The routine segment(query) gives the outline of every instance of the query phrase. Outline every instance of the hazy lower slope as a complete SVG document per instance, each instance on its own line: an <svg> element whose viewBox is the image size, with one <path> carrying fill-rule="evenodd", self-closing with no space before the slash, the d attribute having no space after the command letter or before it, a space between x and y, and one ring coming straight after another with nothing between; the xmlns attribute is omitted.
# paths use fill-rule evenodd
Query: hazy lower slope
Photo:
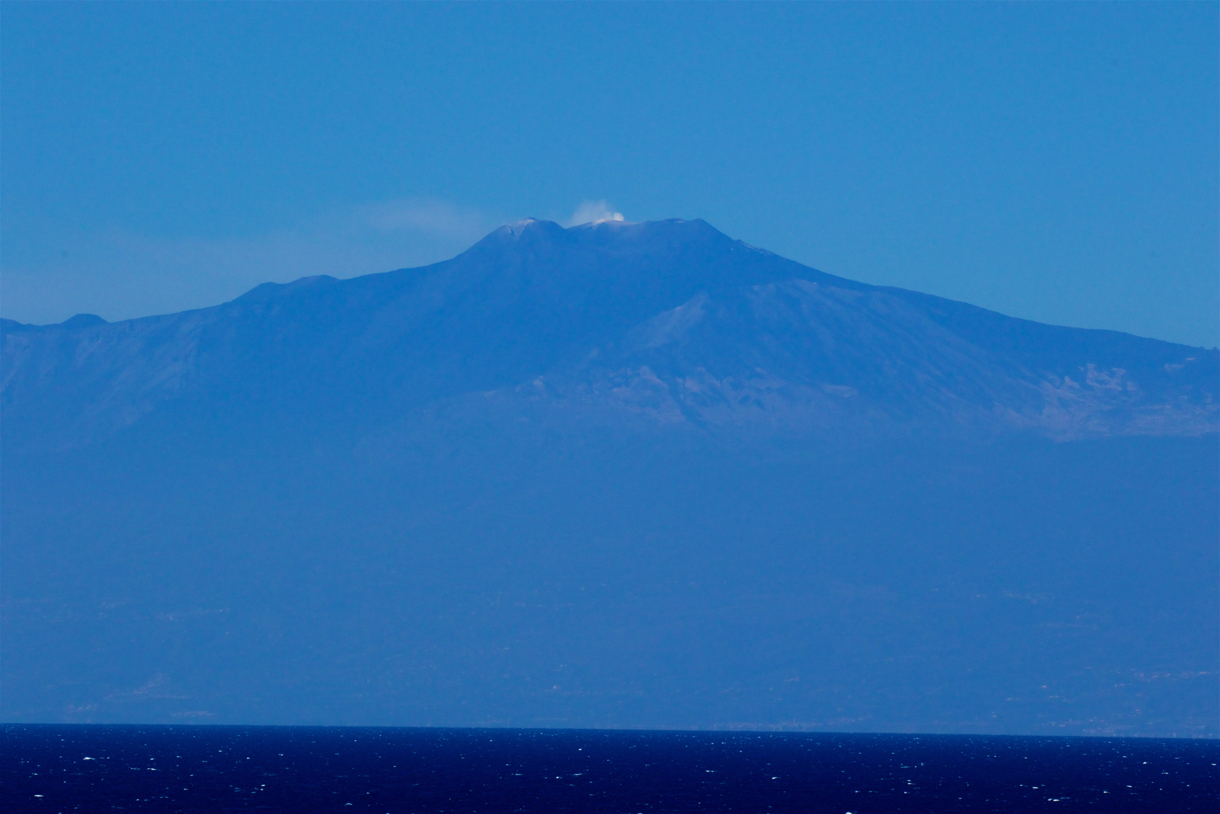
<svg viewBox="0 0 1220 814"><path fill-rule="evenodd" d="M530 221L497 230L458 258L432 266L340 281L325 277L260 287L220 307L112 324L81 316L55 327L4 323L1 377L3 588L2 716L11 720L650 726L1217 735L1220 484L1220 353L1121 334L1038 325L936 297L840 280L728 238L701 221L577 226Z"/></svg>

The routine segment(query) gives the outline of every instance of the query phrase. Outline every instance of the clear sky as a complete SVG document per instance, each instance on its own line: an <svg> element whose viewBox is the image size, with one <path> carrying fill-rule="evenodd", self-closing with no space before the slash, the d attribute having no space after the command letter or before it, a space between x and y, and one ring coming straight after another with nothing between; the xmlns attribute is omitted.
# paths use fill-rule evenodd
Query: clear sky
<svg viewBox="0 0 1220 814"><path fill-rule="evenodd" d="M1220 343L1220 84L1220 7L1217 3L855 4L44 4L4 2L0 12L0 313L39 324L90 311L111 320L216 304L263 282L320 273L344 277L444 259L500 223L531 215L565 221L601 201L630 220L702 217L730 235L835 274L962 299L1013 315L1074 326L1111 328L1209 347Z"/></svg>

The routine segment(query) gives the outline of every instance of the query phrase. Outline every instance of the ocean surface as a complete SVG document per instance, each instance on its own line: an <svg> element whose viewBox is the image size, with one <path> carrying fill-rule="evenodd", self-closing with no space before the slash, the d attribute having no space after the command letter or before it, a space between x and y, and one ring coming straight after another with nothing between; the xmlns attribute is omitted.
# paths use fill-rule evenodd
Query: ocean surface
<svg viewBox="0 0 1220 814"><path fill-rule="evenodd" d="M1220 812L1220 740L1202 740L558 730L92 725L5 725L0 785L5 812L225 812L229 811L338 812L845 812L1040 811L1159 812Z"/></svg>

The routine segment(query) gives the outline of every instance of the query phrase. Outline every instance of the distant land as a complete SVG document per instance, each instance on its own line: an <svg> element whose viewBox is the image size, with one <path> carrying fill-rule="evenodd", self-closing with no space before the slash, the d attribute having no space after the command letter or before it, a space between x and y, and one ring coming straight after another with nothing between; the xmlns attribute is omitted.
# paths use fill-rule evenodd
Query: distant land
<svg viewBox="0 0 1220 814"><path fill-rule="evenodd" d="M836 278L727 237L702 220L563 226L529 219L497 230L451 261L346 280L318 277L261 286L222 306L113 323L85 314L48 327L4 321L0 376L3 720L50 721L478 725L1217 736L1220 713L1220 352L1105 331L1043 325L928 295Z"/></svg>

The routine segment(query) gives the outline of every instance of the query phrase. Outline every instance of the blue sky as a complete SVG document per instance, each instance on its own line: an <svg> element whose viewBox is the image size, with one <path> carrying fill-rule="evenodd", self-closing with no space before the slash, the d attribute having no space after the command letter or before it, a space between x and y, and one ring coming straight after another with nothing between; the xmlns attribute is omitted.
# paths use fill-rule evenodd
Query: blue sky
<svg viewBox="0 0 1220 814"><path fill-rule="evenodd" d="M0 14L0 313L25 322L54 322L83 311L117 319L216 304L263 282L320 273L348 276L431 262L454 254L498 224L529 215L567 221L582 204L601 201L630 220L699 216L731 235L837 275L935 293L1039 321L1122 330L1210 347L1220 343L1218 4L668 4L2 4Z"/></svg>

